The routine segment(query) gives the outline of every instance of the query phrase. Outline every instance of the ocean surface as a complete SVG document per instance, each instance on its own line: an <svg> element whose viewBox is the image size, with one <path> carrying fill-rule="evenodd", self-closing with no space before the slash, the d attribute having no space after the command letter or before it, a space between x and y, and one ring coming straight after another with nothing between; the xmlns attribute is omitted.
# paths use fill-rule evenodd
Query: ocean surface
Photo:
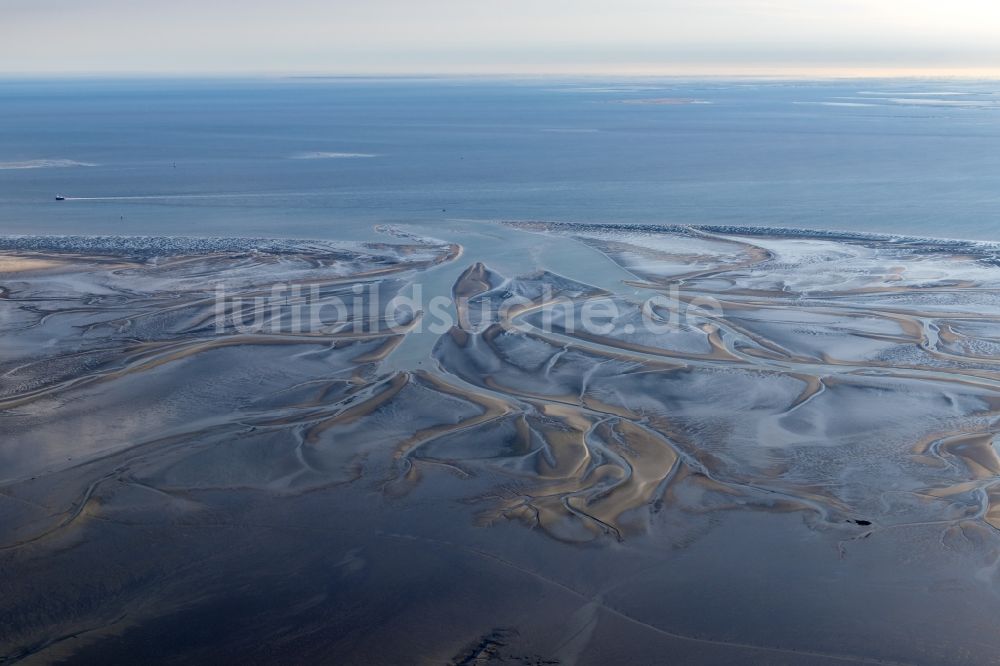
<svg viewBox="0 0 1000 666"><path fill-rule="evenodd" d="M425 229L495 219L658 224L710 224L860 231L1000 241L1000 83L913 80L810 82L627 80L518 80L285 78L234 80L4 80L0 86L0 234L120 234L348 238L365 236L376 222L413 223Z"/></svg>

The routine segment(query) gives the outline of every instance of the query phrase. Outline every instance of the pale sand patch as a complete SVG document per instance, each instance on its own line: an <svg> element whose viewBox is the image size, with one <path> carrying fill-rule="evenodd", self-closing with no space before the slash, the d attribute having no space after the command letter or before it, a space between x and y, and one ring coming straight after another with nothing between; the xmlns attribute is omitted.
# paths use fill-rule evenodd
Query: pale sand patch
<svg viewBox="0 0 1000 666"><path fill-rule="evenodd" d="M12 255L0 255L0 273L16 273L40 270L61 266L62 262L56 260L33 257L28 257Z"/></svg>

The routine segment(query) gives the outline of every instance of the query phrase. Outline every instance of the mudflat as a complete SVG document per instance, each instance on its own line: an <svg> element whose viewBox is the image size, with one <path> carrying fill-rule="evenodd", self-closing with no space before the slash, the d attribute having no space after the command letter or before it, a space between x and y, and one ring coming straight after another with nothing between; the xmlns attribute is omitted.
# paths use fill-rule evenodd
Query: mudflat
<svg viewBox="0 0 1000 666"><path fill-rule="evenodd" d="M1000 247L985 243L726 228L509 223L496 226L501 236L581 254L576 274L540 260L531 272L505 274L502 243L469 253L459 240L426 238L386 227L383 241L365 242L90 238L26 239L0 244L0 656L7 661L86 663L122 659L393 663L993 663L999 654L1000 462L994 440L1000 408ZM384 306L425 287L404 309Z"/></svg>

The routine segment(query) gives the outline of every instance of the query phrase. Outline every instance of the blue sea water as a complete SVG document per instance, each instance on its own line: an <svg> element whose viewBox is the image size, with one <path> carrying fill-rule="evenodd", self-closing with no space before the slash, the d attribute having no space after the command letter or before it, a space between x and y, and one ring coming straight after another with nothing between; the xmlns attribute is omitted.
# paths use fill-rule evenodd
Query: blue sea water
<svg viewBox="0 0 1000 666"><path fill-rule="evenodd" d="M867 231L922 236L1000 240L1000 83L908 80L831 82L550 79L516 80L287 78L228 80L7 80L0 82L0 233L190 235L349 238L365 234L376 222L417 223L424 229L461 220L521 219L618 223L711 224Z"/></svg>

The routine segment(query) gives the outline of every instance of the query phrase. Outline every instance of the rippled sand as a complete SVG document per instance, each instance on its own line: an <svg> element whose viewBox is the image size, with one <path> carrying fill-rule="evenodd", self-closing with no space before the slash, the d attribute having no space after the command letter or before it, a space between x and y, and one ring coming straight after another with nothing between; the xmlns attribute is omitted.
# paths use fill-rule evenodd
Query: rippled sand
<svg viewBox="0 0 1000 666"><path fill-rule="evenodd" d="M385 242L232 246L219 242L8 241L0 262L0 659L75 663L172 659L349 663L994 663L1000 653L1000 464L994 439L1000 407L1000 272L996 246L887 238L519 223L497 229L579 257L577 274L502 272L486 250L391 231ZM313 304L363 292L383 300L444 277L456 301L454 326L429 340L421 311L395 329L365 307L306 331L292 327L297 297L271 298L250 313L265 331L218 325L217 286L248 303L282 285L310 285ZM577 325L583 310L604 305L616 312L598 332ZM618 279L604 279L597 262L611 260Z"/></svg>

